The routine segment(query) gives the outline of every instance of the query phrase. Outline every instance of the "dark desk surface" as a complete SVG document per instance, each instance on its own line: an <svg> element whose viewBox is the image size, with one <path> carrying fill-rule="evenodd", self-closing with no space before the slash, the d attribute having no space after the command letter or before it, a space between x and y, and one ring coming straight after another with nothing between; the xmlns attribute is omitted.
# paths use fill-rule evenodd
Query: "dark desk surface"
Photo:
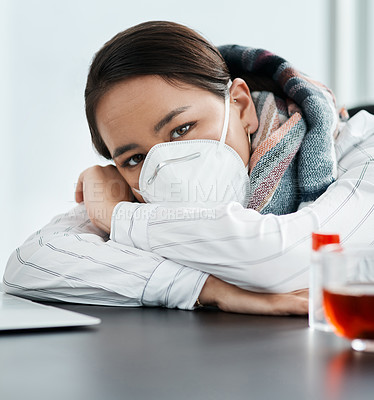
<svg viewBox="0 0 374 400"><path fill-rule="evenodd" d="M374 398L374 354L362 354L351 351L348 342L329 333L309 331L306 318L252 316L224 313L212 308L198 310L194 312L153 308L118 308L65 304L60 307L96 316L102 319L102 324L95 327L85 328L72 328L6 333L0 333L0 400L36 399L67 400L156 399L189 400L202 399L206 400L233 399L275 400L336 399L361 400Z"/></svg>

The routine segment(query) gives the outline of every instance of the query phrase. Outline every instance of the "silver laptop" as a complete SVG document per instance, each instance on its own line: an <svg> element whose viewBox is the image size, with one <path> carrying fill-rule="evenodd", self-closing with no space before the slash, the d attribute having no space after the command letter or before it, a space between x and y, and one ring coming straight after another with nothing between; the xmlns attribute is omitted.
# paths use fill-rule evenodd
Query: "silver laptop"
<svg viewBox="0 0 374 400"><path fill-rule="evenodd" d="M96 325L102 321L97 318L47 305L38 304L32 301L8 294L4 293L0 291L0 330L11 330L26 329L47 328L81 326Z"/></svg>

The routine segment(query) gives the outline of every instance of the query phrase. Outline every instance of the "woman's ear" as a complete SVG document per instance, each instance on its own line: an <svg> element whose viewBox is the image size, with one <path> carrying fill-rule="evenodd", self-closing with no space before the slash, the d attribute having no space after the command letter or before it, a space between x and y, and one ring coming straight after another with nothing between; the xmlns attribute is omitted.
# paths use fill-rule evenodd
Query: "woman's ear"
<svg viewBox="0 0 374 400"><path fill-rule="evenodd" d="M240 78L235 78L230 89L230 96L231 100L234 104L239 113L240 119L245 130L251 133L255 132L258 128L258 120L255 107L248 87L245 81Z"/></svg>

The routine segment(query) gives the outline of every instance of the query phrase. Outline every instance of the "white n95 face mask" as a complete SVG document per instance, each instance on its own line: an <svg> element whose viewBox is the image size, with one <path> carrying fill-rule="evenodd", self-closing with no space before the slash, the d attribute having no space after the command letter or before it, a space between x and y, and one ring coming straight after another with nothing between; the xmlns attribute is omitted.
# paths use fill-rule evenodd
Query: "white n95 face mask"
<svg viewBox="0 0 374 400"><path fill-rule="evenodd" d="M233 201L239 202L242 206L247 207L249 200L249 187L248 164L246 167L238 153L225 143L228 128L230 105L229 89L225 99L225 118L220 141L205 139L184 140L161 143L152 147L144 160L139 179L139 190L133 188L147 203L171 203L177 206L192 206L208 208ZM228 88L232 85L230 80Z"/></svg>

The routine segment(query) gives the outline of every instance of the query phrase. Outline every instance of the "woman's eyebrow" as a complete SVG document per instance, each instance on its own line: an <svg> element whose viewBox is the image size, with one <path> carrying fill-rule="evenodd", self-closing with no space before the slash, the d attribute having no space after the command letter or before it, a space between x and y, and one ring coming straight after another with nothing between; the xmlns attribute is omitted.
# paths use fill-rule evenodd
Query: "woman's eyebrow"
<svg viewBox="0 0 374 400"><path fill-rule="evenodd" d="M187 110L191 106L183 106L185 107L180 107L175 109L170 112L164 117L154 126L154 131L157 133L159 131L167 124L176 116Z"/></svg>
<svg viewBox="0 0 374 400"><path fill-rule="evenodd" d="M118 157L124 153L128 151L132 150L138 147L139 147L139 145L134 143L130 143L132 144L128 144L117 147L114 151L112 158L114 159Z"/></svg>
<svg viewBox="0 0 374 400"><path fill-rule="evenodd" d="M187 110L191 106L182 106L184 107L179 107L175 109L170 112L164 117L154 126L154 130L156 133L159 131L175 117L180 114ZM126 152L134 149L138 147L139 147L139 145L134 143L124 145L120 146L115 149L112 158L114 159Z"/></svg>

